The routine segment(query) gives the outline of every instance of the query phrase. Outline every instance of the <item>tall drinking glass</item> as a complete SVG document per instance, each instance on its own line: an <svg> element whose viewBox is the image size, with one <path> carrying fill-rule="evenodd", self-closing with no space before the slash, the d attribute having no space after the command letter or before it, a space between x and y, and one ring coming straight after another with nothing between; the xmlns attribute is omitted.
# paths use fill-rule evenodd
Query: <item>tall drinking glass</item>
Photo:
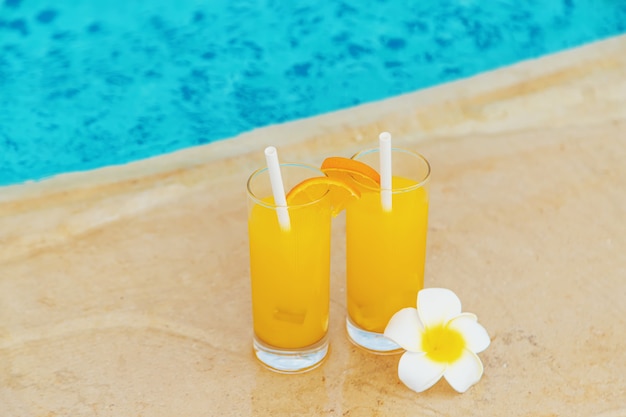
<svg viewBox="0 0 626 417"><path fill-rule="evenodd" d="M247 185L248 205L248 222L253 323L254 331L253 346L256 357L269 369L284 373L300 373L317 367L326 356L329 348L327 335L329 318L330 250L331 220L330 203L326 192L311 196L311 201L305 204L287 206L290 228L286 231L278 222L278 208L274 203L268 169L264 168L254 172L249 178ZM306 178L326 175L315 167L299 164L280 164L283 181L286 191Z"/></svg>
<svg viewBox="0 0 626 417"><path fill-rule="evenodd" d="M398 352L401 348L382 334L391 317L402 308L415 306L418 291L423 287L428 211L428 187L430 172L429 162L422 156L409 150L393 148L391 152L392 158L392 203L390 212L382 209L380 189L370 189L362 194L360 199L347 207L346 218L347 293L348 316L346 325L349 337L355 344L377 354L389 354ZM380 172L380 154L377 148L358 152L353 158L371 166Z"/></svg>

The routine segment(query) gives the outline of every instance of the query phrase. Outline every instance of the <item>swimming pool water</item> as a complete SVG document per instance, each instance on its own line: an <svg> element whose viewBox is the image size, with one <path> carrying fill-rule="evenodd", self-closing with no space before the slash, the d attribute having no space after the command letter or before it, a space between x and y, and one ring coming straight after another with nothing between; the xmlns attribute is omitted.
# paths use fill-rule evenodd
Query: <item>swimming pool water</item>
<svg viewBox="0 0 626 417"><path fill-rule="evenodd" d="M0 0L0 185L40 179L54 174L123 163L229 137L258 127L311 116L397 95L626 32L626 2L619 0L563 0L495 1L463 0L382 1L338 0L327 1L223 0L130 1L126 0Z"/></svg>

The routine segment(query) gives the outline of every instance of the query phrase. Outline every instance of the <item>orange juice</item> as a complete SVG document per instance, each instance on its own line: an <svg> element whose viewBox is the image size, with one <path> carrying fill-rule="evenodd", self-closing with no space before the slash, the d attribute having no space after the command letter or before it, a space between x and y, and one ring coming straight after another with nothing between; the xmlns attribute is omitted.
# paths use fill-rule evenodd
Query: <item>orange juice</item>
<svg viewBox="0 0 626 417"><path fill-rule="evenodd" d="M378 333L382 333L393 314L405 307L415 307L418 291L423 288L425 252L428 211L428 196L427 189L413 180L398 176L392 178L393 198L392 210L388 212L382 210L380 192L365 192L357 202L348 206L346 214L347 300L349 317L356 325L367 331Z"/></svg>
<svg viewBox="0 0 626 417"><path fill-rule="evenodd" d="M330 240L331 219L328 199L324 198L312 203L289 207L290 230L282 230L279 225L276 210L270 197L259 201L251 202L248 221L250 252L250 267L252 294L253 324L256 337L267 345L284 349L295 349L310 346L324 338L328 330L329 312Z"/></svg>

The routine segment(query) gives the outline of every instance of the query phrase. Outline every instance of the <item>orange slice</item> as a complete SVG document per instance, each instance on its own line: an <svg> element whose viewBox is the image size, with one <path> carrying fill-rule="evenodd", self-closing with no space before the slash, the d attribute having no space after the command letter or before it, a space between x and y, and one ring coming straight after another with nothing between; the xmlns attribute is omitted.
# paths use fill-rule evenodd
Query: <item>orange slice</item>
<svg viewBox="0 0 626 417"><path fill-rule="evenodd" d="M331 178L339 179L348 182L352 182L357 185L361 192L380 188L380 176L376 170L363 162L347 158L334 156L326 158L322 163L321 170Z"/></svg>
<svg viewBox="0 0 626 417"><path fill-rule="evenodd" d="M305 204L321 197L328 192L330 197L331 209L334 217L338 214L351 202L361 197L360 189L351 182L347 182L337 178L325 177L312 177L301 182L292 188L286 195L287 204L292 205Z"/></svg>

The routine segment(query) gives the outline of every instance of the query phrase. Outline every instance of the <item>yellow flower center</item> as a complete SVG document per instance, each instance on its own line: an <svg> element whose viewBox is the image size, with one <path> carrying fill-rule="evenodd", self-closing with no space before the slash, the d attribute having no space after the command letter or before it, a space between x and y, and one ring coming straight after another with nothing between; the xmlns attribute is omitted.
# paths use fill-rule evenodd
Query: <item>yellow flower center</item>
<svg viewBox="0 0 626 417"><path fill-rule="evenodd" d="M431 360L442 363L451 363L457 360L461 357L465 345L465 341L461 333L442 324L441 325L426 328L422 338L422 349Z"/></svg>

